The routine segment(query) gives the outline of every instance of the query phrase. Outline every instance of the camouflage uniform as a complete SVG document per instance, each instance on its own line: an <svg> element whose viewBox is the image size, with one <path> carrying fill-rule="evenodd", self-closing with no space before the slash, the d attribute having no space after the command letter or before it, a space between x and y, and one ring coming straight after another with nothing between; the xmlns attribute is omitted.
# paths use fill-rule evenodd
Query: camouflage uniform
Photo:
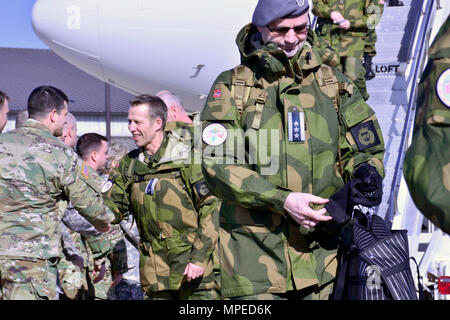
<svg viewBox="0 0 450 320"><path fill-rule="evenodd" d="M367 100L369 96L367 92L365 80L365 70L362 64L365 43L364 39L367 33L369 20L373 18L368 10L372 5L377 5L378 0L313 0L313 7L312 12L318 17L316 31L319 37L322 37L328 44L336 50L341 58L341 62L344 72L355 84L359 89L364 99ZM339 29L338 25L333 23L330 17L332 11L339 11L345 19L350 21L350 29L346 30Z"/></svg>
<svg viewBox="0 0 450 320"><path fill-rule="evenodd" d="M214 279L212 257L212 252L218 238L217 225L219 200L210 195L204 183L200 164L191 163L192 139L193 133L188 129L189 125L179 123L181 131L166 131L161 145L155 155L150 156L140 148L131 152L121 160L118 170L109 177L114 186L103 197L116 215L117 220L121 221L127 212L133 212L140 235L140 277L141 285L146 294L146 299L214 299ZM188 263L193 263L205 269L203 277L186 282L183 274Z"/></svg>
<svg viewBox="0 0 450 320"><path fill-rule="evenodd" d="M64 223L61 223L61 242L63 255L57 265L58 273L58 279L62 290L62 294L59 298L60 300L66 298L72 300L76 300L85 298L89 288L86 276L87 261L88 259L86 250L79 234L70 230Z"/></svg>
<svg viewBox="0 0 450 320"><path fill-rule="evenodd" d="M376 51L376 46L375 46L377 39L377 35L375 29L376 26L379 22L383 13L384 9L384 4L380 4L379 0L377 1L377 5L379 9L379 13L377 16L377 23L372 28L368 28L365 39L364 51L364 55L369 55L367 56L375 57L377 52ZM371 11L375 13L376 14L377 14L376 9L375 9Z"/></svg>
<svg viewBox="0 0 450 320"><path fill-rule="evenodd" d="M92 272L94 269L94 265L100 265L105 263L106 271L104 278L97 283L93 283L94 291L91 295L96 299L107 300L116 300L115 289L111 287L113 280L113 274L123 274L128 270L126 252L126 247L123 233L119 225L112 226L110 231L106 233L102 233L98 231L71 206L66 212L63 218L63 222L72 230L81 235L78 239L79 249L85 252L85 268L89 270L88 277L93 280ZM91 174L92 178L100 189L106 181L107 177L102 177L92 170Z"/></svg>
<svg viewBox="0 0 450 320"><path fill-rule="evenodd" d="M100 198L100 190L88 180L89 170L81 168L78 164L78 157L70 148L66 146L50 132L46 126L35 120L29 118L20 129L0 135L0 243L1 287L3 299L56 299L56 265L61 254L60 235L60 223L63 213L59 206L60 201L69 198L77 210L95 226L102 228L106 227L113 217Z"/></svg>
<svg viewBox="0 0 450 320"><path fill-rule="evenodd" d="M125 242L126 246L128 270L122 276L122 280L115 286L115 292L118 300L143 300L143 292L140 285L139 266L139 245L140 239L136 223L132 214L128 214L127 220L121 220L120 225L125 235Z"/></svg>
<svg viewBox="0 0 450 320"><path fill-rule="evenodd" d="M404 175L412 198L418 209L439 228L450 235L450 107L450 16L441 28L429 52L429 61L423 73L419 87L414 132L411 144L405 155L404 168Z"/></svg>
<svg viewBox="0 0 450 320"><path fill-rule="evenodd" d="M376 167L383 174L382 164L384 149L381 131L373 111L364 101L359 92L345 75L321 63L320 55L308 42L291 60L272 43L263 45L255 26L249 25L241 30L236 39L241 55L241 62L251 73L246 79L235 78L242 65L218 75L202 113L204 141L208 135L208 125L223 125L227 130L227 141L215 148L204 143L203 158L203 172L209 189L217 196L223 199L220 215L220 240L221 290L223 297L239 297L275 293L285 293L292 290L310 290L313 298L329 298L326 292L314 296L313 291L319 291L334 279L337 265L335 257L337 249L334 237L325 237L318 228L308 231L297 224L284 210L285 200L291 191L304 192L327 198L335 192L351 178L354 170L360 163L367 162ZM326 72L335 75L337 81L332 87L326 86L328 93L340 102L338 113L332 99L325 94L322 84L330 83L318 75ZM291 139L291 134L299 128L298 123L290 122L289 117L300 117L301 112L305 120L303 139ZM237 93L247 92L248 99L241 111L242 96ZM366 134L375 140L359 139Z"/></svg>

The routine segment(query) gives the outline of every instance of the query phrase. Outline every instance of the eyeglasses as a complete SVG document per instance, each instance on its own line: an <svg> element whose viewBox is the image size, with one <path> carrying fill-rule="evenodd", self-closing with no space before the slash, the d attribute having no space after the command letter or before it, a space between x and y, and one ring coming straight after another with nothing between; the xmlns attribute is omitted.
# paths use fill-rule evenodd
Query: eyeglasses
<svg viewBox="0 0 450 320"><path fill-rule="evenodd" d="M265 26L269 29L269 31L279 36L285 36L292 28L296 34L303 34L307 33L310 27L310 25L308 24L306 25L302 25L294 26L293 28L287 27L278 27L272 28L268 25Z"/></svg>

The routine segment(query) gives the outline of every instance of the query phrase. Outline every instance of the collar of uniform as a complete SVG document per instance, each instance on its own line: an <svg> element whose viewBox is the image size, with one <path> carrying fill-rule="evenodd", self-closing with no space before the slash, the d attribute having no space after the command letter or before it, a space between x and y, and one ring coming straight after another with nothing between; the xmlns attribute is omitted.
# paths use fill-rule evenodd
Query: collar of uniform
<svg viewBox="0 0 450 320"><path fill-rule="evenodd" d="M57 137L55 137L48 127L37 120L29 118L24 123L22 127L24 129L28 129L41 131L41 135L42 134L50 138L55 139L63 144Z"/></svg>
<svg viewBox="0 0 450 320"><path fill-rule="evenodd" d="M45 131L51 134L51 132L49 128L37 120L29 118L29 119L26 120L22 127L26 127L40 130Z"/></svg>
<svg viewBox="0 0 450 320"><path fill-rule="evenodd" d="M296 62L301 70L308 70L313 69L317 67L321 64L321 58L319 54L315 48L313 48L309 42L305 42L304 46L300 52L300 54Z"/></svg>
<svg viewBox="0 0 450 320"><path fill-rule="evenodd" d="M249 24L244 27L241 30L238 34L236 41L241 57L241 63L246 64L248 63L257 67L261 67L265 76L271 76L273 75L277 77L291 72L288 60L284 52L274 45L273 43L263 44L259 33L255 26Z"/></svg>
<svg viewBox="0 0 450 320"><path fill-rule="evenodd" d="M143 148L141 148L138 158L139 161L145 164L149 165L152 161L152 155L151 155Z"/></svg>
<svg viewBox="0 0 450 320"><path fill-rule="evenodd" d="M169 121L171 122L166 122L166 124L164 130L166 132L173 131L177 126L177 122L173 121Z"/></svg>
<svg viewBox="0 0 450 320"><path fill-rule="evenodd" d="M321 59L316 49L312 47L311 33L308 35L308 39L300 50L292 59L288 59L284 52L273 43L263 44L259 33L256 28L251 24L247 24L239 33L236 42L241 54L241 63L249 62L251 64L255 63L260 64L266 75L272 75L276 77L284 75L294 77L300 73L296 71L308 70L315 68L321 64Z"/></svg>

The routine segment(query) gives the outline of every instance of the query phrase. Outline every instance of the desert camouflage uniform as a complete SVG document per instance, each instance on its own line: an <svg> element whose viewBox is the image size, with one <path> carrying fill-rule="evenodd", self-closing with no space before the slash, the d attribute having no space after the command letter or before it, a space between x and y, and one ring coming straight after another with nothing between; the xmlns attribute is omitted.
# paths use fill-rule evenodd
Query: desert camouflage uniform
<svg viewBox="0 0 450 320"><path fill-rule="evenodd" d="M368 162L383 174L384 145L380 128L374 113L362 98L359 92L345 75L321 63L320 54L308 43L289 61L285 54L272 43L263 45L255 26L249 25L241 30L236 39L241 55L241 63L251 70L251 78L239 79L234 76L242 66L221 73L213 85L201 117L206 137L208 125L223 125L227 130L227 141L215 148L205 144L203 152L203 172L209 189L217 196L223 199L220 215L220 240L221 290L223 297L257 297L263 294L282 294L294 290L310 291L309 297L328 299L329 291L323 290L334 279L337 265L336 257L337 245L334 237L327 237L317 228L309 231L295 223L284 210L284 202L291 191L310 193L326 198L333 194L351 178L355 168L363 162ZM335 109L333 100L324 93L318 81L320 72L326 71L335 75L339 89L329 93L339 100L339 113ZM290 116L300 116L301 111L305 118L304 141L288 141L289 134L299 128L298 123L288 126ZM242 96L237 94L250 88L249 97L241 113L237 105ZM326 223L322 229L328 229ZM237 86L245 85L242 89Z"/></svg>
<svg viewBox="0 0 450 320"><path fill-rule="evenodd" d="M375 19L372 13L367 10L372 6L378 4L378 0L313 0L313 7L312 12L318 17L316 31L319 37L322 37L330 46L336 50L341 58L341 62L344 72L355 84L359 89L364 99L367 100L369 96L367 92L365 80L365 70L362 64L365 43L364 39L368 30L368 26ZM350 29L346 30L339 29L338 25L333 23L330 17L331 11L337 11L341 13L345 19L350 20Z"/></svg>
<svg viewBox="0 0 450 320"><path fill-rule="evenodd" d="M220 201L210 194L205 186L200 164L195 164L192 160L192 133L186 124L179 123L181 130L164 132L164 138L160 147L154 156L150 156L140 148L131 152L121 160L119 168L110 176L113 186L104 196L105 201L113 210L119 222L127 212L132 212L135 217L140 236L140 277L141 285L146 294L145 299L215 299L213 269L212 252L218 237L217 225L218 221L218 205ZM186 266L189 262L205 268L204 277L187 282L183 275Z"/></svg>
<svg viewBox="0 0 450 320"><path fill-rule="evenodd" d="M450 235L450 18L448 18L440 30L429 52L429 61L422 75L418 94L414 133L411 145L405 154L404 174L411 196L418 209L439 228Z"/></svg>
<svg viewBox="0 0 450 320"><path fill-rule="evenodd" d="M61 254L60 233L60 223L63 213L58 202L70 198L74 207L94 225L103 229L114 217L104 205L98 189L85 175L90 173L78 165L78 156L51 133L46 126L35 120L29 118L20 129L0 135L0 266L1 290L3 299L56 299L56 265Z"/></svg>

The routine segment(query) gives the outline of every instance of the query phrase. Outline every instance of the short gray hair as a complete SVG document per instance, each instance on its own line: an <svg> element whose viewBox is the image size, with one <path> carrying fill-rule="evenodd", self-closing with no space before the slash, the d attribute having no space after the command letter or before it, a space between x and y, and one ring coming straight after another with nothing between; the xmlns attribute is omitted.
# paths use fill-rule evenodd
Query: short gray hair
<svg viewBox="0 0 450 320"><path fill-rule="evenodd" d="M162 90L155 95L159 97L165 102L165 103L168 109L171 105L174 105L181 109L183 111L185 110L182 102L179 98L179 97L175 95L175 94L168 90Z"/></svg>
<svg viewBox="0 0 450 320"><path fill-rule="evenodd" d="M109 144L108 153L109 158L108 158L105 166L107 171L111 170L112 168L111 167L112 161L120 162L121 159L129 152L126 146L122 143L114 139L113 138Z"/></svg>

